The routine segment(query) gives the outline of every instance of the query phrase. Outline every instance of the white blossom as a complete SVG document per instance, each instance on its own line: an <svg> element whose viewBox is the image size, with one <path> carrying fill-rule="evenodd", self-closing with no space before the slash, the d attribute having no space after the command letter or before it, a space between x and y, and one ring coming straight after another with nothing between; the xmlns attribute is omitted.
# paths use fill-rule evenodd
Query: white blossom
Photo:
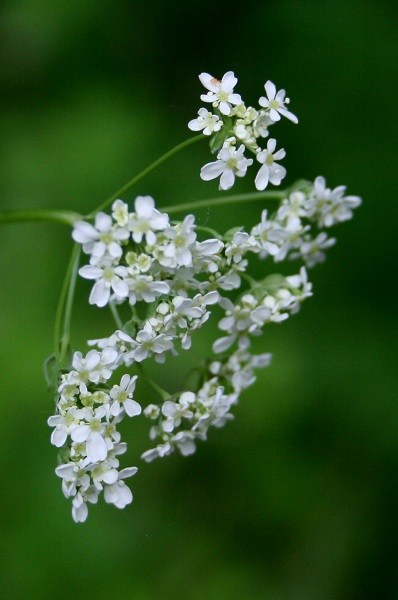
<svg viewBox="0 0 398 600"><path fill-rule="evenodd" d="M96 214L94 226L84 221L77 221L72 232L72 236L75 241L82 244L84 252L93 256L97 261L106 254L113 260L119 259L122 254L121 242L128 239L130 233L127 229L119 227L114 229L111 217L105 213L100 212Z"/></svg>
<svg viewBox="0 0 398 600"><path fill-rule="evenodd" d="M136 275L126 279L126 283L128 286L129 294L129 301L131 305L135 305L137 301L143 301L148 303L152 303L159 296L166 294L170 291L170 287L165 281L154 281L152 275Z"/></svg>
<svg viewBox="0 0 398 600"><path fill-rule="evenodd" d="M237 105L241 103L241 99L240 95L233 92L234 87L237 83L237 79L232 71L229 71L224 74L221 81L206 73L200 73L199 78L204 87L209 90L206 94L201 95L201 100L212 103L213 107L218 107L220 111L223 115L229 115L231 112L231 105Z"/></svg>
<svg viewBox="0 0 398 600"><path fill-rule="evenodd" d="M342 222L352 218L352 210L361 204L361 199L357 196L344 196L346 190L346 186L339 186L332 190L326 187L326 180L322 177L317 177L315 180L312 193L304 205L308 212L308 216L317 221L318 227L329 227L339 222Z"/></svg>
<svg viewBox="0 0 398 600"><path fill-rule="evenodd" d="M103 307L109 302L112 291L115 295L117 300L121 300L127 297L129 293L129 288L125 279L128 275L128 271L126 267L122 266L113 267L109 266L102 267L98 266L86 265L79 269L79 274L86 279L95 280L95 283L90 294L89 302L99 307Z"/></svg>
<svg viewBox="0 0 398 600"><path fill-rule="evenodd" d="M72 441L80 443L84 442L86 443L88 459L92 462L102 461L106 458L108 449L104 437L106 426L106 424L100 420L106 415L106 407L100 407L93 411L90 409L85 409L84 419L77 427L72 430L71 435Z"/></svg>
<svg viewBox="0 0 398 600"><path fill-rule="evenodd" d="M207 181L221 176L219 187L220 190L228 190L233 186L236 176L243 177L246 173L248 167L253 163L253 159L247 159L244 155L245 146L242 144L237 150L232 145L223 147L217 156L217 160L207 164L202 167L200 176L203 180Z"/></svg>
<svg viewBox="0 0 398 600"><path fill-rule="evenodd" d="M62 447L71 433L78 425L84 414L82 410L75 407L70 408L63 414L56 415L49 417L47 422L49 426L54 427L51 437L51 443L57 447Z"/></svg>
<svg viewBox="0 0 398 600"><path fill-rule="evenodd" d="M298 121L296 116L286 109L285 104L290 102L287 98L285 100L285 90L276 91L276 87L269 79L264 86L268 98L260 97L259 101L259 105L269 110L270 117L274 122L280 120L280 115L284 116L297 125Z"/></svg>
<svg viewBox="0 0 398 600"><path fill-rule="evenodd" d="M155 202L151 196L138 196L135 201L134 206L135 211L131 216L128 224L129 228L132 233L132 238L137 243L141 243L144 237L147 244L152 245L156 244L156 231L163 231L168 225L168 217L158 211L155 207Z"/></svg>
<svg viewBox="0 0 398 600"><path fill-rule="evenodd" d="M295 257L301 256L307 266L312 267L316 264L325 260L325 254L323 251L336 243L336 238L328 238L326 232L321 232L313 239L305 239L299 249L299 254L292 255Z"/></svg>
<svg viewBox="0 0 398 600"><path fill-rule="evenodd" d="M195 219L193 215L187 215L182 223L170 228L166 229L165 234L170 241L167 241L163 249L163 256L159 260L161 265L174 268L181 267L188 267L192 266L192 255L191 250L196 242L196 234L194 230L195 224Z"/></svg>
<svg viewBox="0 0 398 600"><path fill-rule="evenodd" d="M110 409L110 415L117 416L125 411L128 416L131 417L141 414L141 407L139 403L133 399L132 395L135 389L137 376L131 377L125 373L121 380L120 385L114 385L110 391L109 395L113 402Z"/></svg>
<svg viewBox="0 0 398 600"><path fill-rule="evenodd" d="M285 157L286 154L284 149L281 149L275 153L274 153L276 146L276 140L272 138L268 140L267 146L267 150L260 151L257 155L257 159L262 165L259 170L255 179L255 185L258 190L264 190L267 186L269 182L275 185L279 185L286 174L286 169L275 161L279 160Z"/></svg>
<svg viewBox="0 0 398 600"><path fill-rule="evenodd" d="M201 108L198 112L199 116L195 119L189 121L188 126L192 131L203 131L203 134L208 136L220 130L222 126L222 122L218 116L213 114L205 108Z"/></svg>
<svg viewBox="0 0 398 600"><path fill-rule="evenodd" d="M124 479L133 476L138 470L135 466L121 470L118 474L118 479L114 483L104 485L104 497L106 502L113 504L118 508L123 509L127 505L131 503L133 499L132 493L129 487L125 484Z"/></svg>

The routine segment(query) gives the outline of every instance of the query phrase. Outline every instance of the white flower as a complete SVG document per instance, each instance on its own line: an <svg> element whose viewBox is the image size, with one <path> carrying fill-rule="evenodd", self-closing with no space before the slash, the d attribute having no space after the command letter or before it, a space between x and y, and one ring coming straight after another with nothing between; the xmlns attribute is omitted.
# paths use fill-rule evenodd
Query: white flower
<svg viewBox="0 0 398 600"><path fill-rule="evenodd" d="M299 231L301 228L301 217L308 217L308 212L305 207L306 195L300 191L290 193L289 198L285 198L282 202L277 213L277 220L282 221L287 220L286 228L290 231Z"/></svg>
<svg viewBox="0 0 398 600"><path fill-rule="evenodd" d="M151 462L158 457L163 457L170 454L174 451L174 447L168 442L164 443L165 444L160 444L155 448L149 450L145 452L140 457L147 462Z"/></svg>
<svg viewBox="0 0 398 600"><path fill-rule="evenodd" d="M127 283L124 279L128 274L127 268L123 266L118 266L114 267L108 266L102 268L98 266L86 265L79 269L79 274L84 278L96 281L91 291L88 303L103 307L109 302L112 290L118 300L122 300L128 296L129 290Z"/></svg>
<svg viewBox="0 0 398 600"><path fill-rule="evenodd" d="M228 116L231 112L231 105L239 105L242 101L240 95L232 92L234 87L238 81L233 72L231 71L225 73L221 81L206 73L201 73L199 76L200 81L209 92L206 94L201 95L201 100L212 103L214 107L218 107L221 113Z"/></svg>
<svg viewBox="0 0 398 600"><path fill-rule="evenodd" d="M326 182L324 178L320 176L315 179L313 190L309 198L305 203L305 206L308 211L308 216L312 219L317 221L318 227L329 227L339 222L342 222L352 218L352 209L358 207L361 203L361 198L357 196L344 196L346 190L346 186L339 186L332 190L326 187Z"/></svg>
<svg viewBox="0 0 398 600"><path fill-rule="evenodd" d="M90 473L94 483L94 485L98 491L102 491L103 487L102 482L109 484L113 484L118 478L118 472L111 463L112 461L104 461L94 464L90 465Z"/></svg>
<svg viewBox="0 0 398 600"><path fill-rule="evenodd" d="M141 414L141 407L139 403L132 399L132 395L135 389L137 376L131 377L125 373L121 380L120 385L114 385L109 394L113 402L110 411L110 415L117 416L125 411L128 416L131 417Z"/></svg>
<svg viewBox="0 0 398 600"><path fill-rule="evenodd" d="M225 254L227 258L227 263L231 265L231 262L236 263L240 263L247 251L251 245L249 238L249 234L246 232L239 231L234 234L232 241L226 245L225 250Z"/></svg>
<svg viewBox="0 0 398 600"><path fill-rule="evenodd" d="M83 251L88 254L92 254L95 259L99 259L107 253L114 261L122 256L122 249L120 245L121 241L128 239L129 233L127 229L121 228L113 228L112 220L110 216L102 212L96 214L94 226L84 221L79 221L75 223L72 235L73 239L77 242L83 244Z"/></svg>
<svg viewBox="0 0 398 600"><path fill-rule="evenodd" d="M191 249L195 243L196 239L196 234L194 230L195 224L195 219L193 215L187 215L182 223L180 223L173 227L166 229L165 234L171 240L163 249L163 257L159 258L160 265L174 268L182 266L187 267L192 266L192 258Z"/></svg>
<svg viewBox="0 0 398 600"><path fill-rule="evenodd" d="M112 215L113 219L117 222L119 226L124 227L128 224L129 216L128 205L124 202L119 199L113 202L112 207Z"/></svg>
<svg viewBox="0 0 398 600"><path fill-rule="evenodd" d="M279 185L286 174L286 169L274 161L284 158L286 154L284 149L281 149L274 154L276 146L276 140L272 138L267 142L267 150L260 151L257 155L257 161L263 164L256 176L255 183L256 188L261 191L265 189L270 181L274 185Z"/></svg>
<svg viewBox="0 0 398 600"><path fill-rule="evenodd" d="M48 425L55 428L52 433L51 438L51 443L57 447L62 447L66 441L67 437L76 427L79 424L80 420L83 416L82 410L72 406L64 415L56 415L49 417L48 422L47 420Z"/></svg>
<svg viewBox="0 0 398 600"><path fill-rule="evenodd" d="M182 418L190 419L194 416L190 406L195 402L195 395L191 392L185 392L181 394L178 402L166 401L162 406L161 410L166 419L162 424L162 430L170 434L174 429L174 428L179 426Z"/></svg>
<svg viewBox="0 0 398 600"><path fill-rule="evenodd" d="M210 135L220 130L222 126L222 122L218 116L213 114L206 109L201 107L198 112L198 118L191 120L188 124L189 129L193 131L199 131L203 130L203 135Z"/></svg>
<svg viewBox="0 0 398 600"><path fill-rule="evenodd" d="M218 160L207 164L202 167L200 175L203 180L208 181L221 176L219 187L220 190L227 190L231 188L235 181L235 176L242 177L246 174L247 169L253 162L253 160L245 158L244 154L245 146L242 144L237 150L231 145L224 146L217 156Z"/></svg>
<svg viewBox="0 0 398 600"><path fill-rule="evenodd" d="M154 404L149 404L143 411L145 416L150 419L154 420L158 418L160 413L160 407Z"/></svg>
<svg viewBox="0 0 398 600"><path fill-rule="evenodd" d="M87 502L94 503L98 502L98 490L96 490L94 486L90 486L87 490L79 491L73 499L72 504L72 517L75 522L83 522L87 519L88 513Z"/></svg>
<svg viewBox="0 0 398 600"><path fill-rule="evenodd" d="M232 404L236 402L236 396L224 394L224 388L220 385L214 391L214 385L217 380L211 380L212 385L204 385L198 393L199 399L201 406L200 415L197 422L192 429L202 431L204 435L209 426L223 427L227 420L234 417L228 412Z"/></svg>
<svg viewBox="0 0 398 600"><path fill-rule="evenodd" d="M131 491L123 480L134 475L138 470L135 466L121 470L118 474L118 479L110 485L104 485L104 497L106 502L113 504L118 508L123 509L126 505L131 503L133 499L133 496Z"/></svg>
<svg viewBox="0 0 398 600"><path fill-rule="evenodd" d="M258 115L253 124L253 132L256 138L261 137L263 138L268 137L269 133L268 129L270 125L275 124L270 117L268 111L261 110Z"/></svg>
<svg viewBox="0 0 398 600"><path fill-rule="evenodd" d="M86 442L87 448L87 457L89 461L96 462L105 460L107 453L107 445L104 438L106 426L105 422L101 422L102 417L106 415L107 409L102 406L93 411L90 409L85 409L85 417L84 421L71 431L71 437L73 441L79 443Z"/></svg>
<svg viewBox="0 0 398 600"><path fill-rule="evenodd" d="M58 391L61 393L65 385L76 384L80 384L80 393L87 393L86 384L103 382L110 378L113 370L116 366L116 362L118 355L117 351L110 348L105 348L101 353L96 350L90 350L85 357L78 351L73 354L72 365L73 369L59 387Z"/></svg>
<svg viewBox="0 0 398 600"><path fill-rule="evenodd" d="M163 231L168 225L168 216L159 212L155 207L155 202L151 196L138 196L134 202L135 211L130 217L129 228L132 232L133 239L136 243L140 243L145 236L146 243L153 246L156 242L156 236L155 231Z"/></svg>
<svg viewBox="0 0 398 600"><path fill-rule="evenodd" d="M89 488L90 482L90 478L85 469L81 467L82 460L78 462L69 462L58 466L55 470L56 475L62 479L62 489L63 493L66 498L75 496L78 489L84 490Z"/></svg>
<svg viewBox="0 0 398 600"><path fill-rule="evenodd" d="M220 262L221 258L220 252L225 245L218 239L209 239L202 242L196 243L192 249L193 262L196 270L199 272L207 272L214 273L218 271L218 263Z"/></svg>
<svg viewBox="0 0 398 600"><path fill-rule="evenodd" d="M138 345L136 349L132 351L132 356L135 362L141 362L154 353L156 362L164 362L164 353L173 348L172 338L163 334L158 335L147 320L142 330L137 333L136 342Z"/></svg>
<svg viewBox="0 0 398 600"><path fill-rule="evenodd" d="M129 291L129 301L131 305L135 305L137 301L144 301L148 303L152 303L159 296L169 293L170 289L169 285L163 281L153 281L153 277L149 275L135 275L134 277L126 280Z"/></svg>
<svg viewBox="0 0 398 600"><path fill-rule="evenodd" d="M267 218L267 210L263 210L261 216L261 223L252 228L251 233L251 245L254 251L258 251L261 258L265 258L269 255L276 256L284 242L288 237L286 230L273 220Z"/></svg>
<svg viewBox="0 0 398 600"><path fill-rule="evenodd" d="M299 122L296 116L286 109L285 104L290 101L286 98L285 100L285 90L276 91L276 87L269 79L264 86L268 98L262 97L259 100L259 104L270 111L269 114L271 119L275 122L280 120L280 115L284 116L296 124Z"/></svg>
<svg viewBox="0 0 398 600"><path fill-rule="evenodd" d="M300 248L300 252L301 256L306 263L308 267L312 267L316 264L325 260L325 254L321 251L330 247L335 244L336 240L335 238L328 238L326 232L322 232L314 239L310 239L306 240L301 244ZM292 258L296 258L298 255L292 255Z"/></svg>
<svg viewBox="0 0 398 600"><path fill-rule="evenodd" d="M195 439L195 433L188 431L180 431L169 440L176 445L183 456L187 456L192 454L196 451L196 446L194 441Z"/></svg>

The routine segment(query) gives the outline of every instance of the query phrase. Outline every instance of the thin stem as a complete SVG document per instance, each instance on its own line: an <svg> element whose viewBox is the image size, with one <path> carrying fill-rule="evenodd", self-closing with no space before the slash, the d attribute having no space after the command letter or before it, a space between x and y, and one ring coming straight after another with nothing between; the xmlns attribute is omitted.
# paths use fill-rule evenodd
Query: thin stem
<svg viewBox="0 0 398 600"><path fill-rule="evenodd" d="M65 358L67 350L69 345L71 320L74 296L75 291L80 258L81 246L78 244L77 250L73 249L73 253L77 252L75 258L71 271L71 274L66 303L64 320L62 336L60 358L62 364Z"/></svg>
<svg viewBox="0 0 398 600"><path fill-rule="evenodd" d="M267 200L281 200L286 197L287 192L282 190L278 191L259 192L216 197L205 200L199 200L172 206L164 207L161 208L162 211L170 214L182 211L193 210L200 208L207 208L211 206L240 203L241 202L245 202Z"/></svg>
<svg viewBox="0 0 398 600"><path fill-rule="evenodd" d="M181 143L170 150L156 160L137 175L116 192L95 210L89 217L93 216L97 212L105 209L115 200L127 193L134 185L148 174L174 155L181 150L206 137L201 134Z"/></svg>
<svg viewBox="0 0 398 600"><path fill-rule="evenodd" d="M49 210L46 209L42 210L31 210L9 211L0 211L0 223L35 222L56 222L69 225L73 225L77 220L84 218L80 214L72 211L64 210Z"/></svg>
<svg viewBox="0 0 398 600"><path fill-rule="evenodd" d="M112 300L109 304L109 306L115 322L117 326L120 330L123 330L123 324L122 322L116 306L114 302Z"/></svg>
<svg viewBox="0 0 398 600"><path fill-rule="evenodd" d="M150 378L145 369L141 363L136 363L137 366L141 372L144 378L151 387L159 394L163 401L169 400L170 396L171 395L162 388L154 381Z"/></svg>
<svg viewBox="0 0 398 600"><path fill-rule="evenodd" d="M64 280L58 305L56 315L54 331L54 353L61 368L65 358L70 338L70 326L74 292L75 288L80 255L80 245L75 244L73 249ZM61 331L62 317L63 321L62 334Z"/></svg>
<svg viewBox="0 0 398 600"><path fill-rule="evenodd" d="M247 281L250 285L253 290L256 286L258 286L258 282L253 278L251 276L244 272L240 272L240 276Z"/></svg>
<svg viewBox="0 0 398 600"><path fill-rule="evenodd" d="M204 226L196 226L196 231L201 231L209 233L215 237L216 238L221 239L222 237L218 232L211 228Z"/></svg>

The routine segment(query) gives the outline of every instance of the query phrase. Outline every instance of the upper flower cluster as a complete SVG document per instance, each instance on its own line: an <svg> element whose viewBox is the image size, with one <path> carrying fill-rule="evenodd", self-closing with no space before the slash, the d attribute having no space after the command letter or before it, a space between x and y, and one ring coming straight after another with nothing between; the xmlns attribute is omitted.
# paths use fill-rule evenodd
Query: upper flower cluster
<svg viewBox="0 0 398 600"><path fill-rule="evenodd" d="M217 153L217 160L207 164L201 169L201 178L206 181L220 177L219 189L228 190L233 186L236 177L243 177L255 160L244 155L246 150L252 153L261 165L255 179L255 185L258 190L264 190L268 184L279 185L286 174L285 168L277 162L285 157L284 149L276 150L276 139L270 138L264 149L259 141L269 135L269 127L279 121L282 116L297 124L298 118L286 108L289 103L284 90L278 91L272 81L267 81L264 86L266 95L259 98L259 109L246 106L239 95L233 92L238 80L231 70L219 80L207 73L201 73L199 79L208 92L201 95L201 100L212 105L214 113L204 108L199 109L197 118L190 121L187 126L193 131L202 131L204 135L211 136L211 149Z"/></svg>

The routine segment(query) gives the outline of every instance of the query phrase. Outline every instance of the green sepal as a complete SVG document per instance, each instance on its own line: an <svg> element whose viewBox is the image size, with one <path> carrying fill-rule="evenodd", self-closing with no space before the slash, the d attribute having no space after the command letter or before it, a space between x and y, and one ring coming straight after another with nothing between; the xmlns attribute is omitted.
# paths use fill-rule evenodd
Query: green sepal
<svg viewBox="0 0 398 600"><path fill-rule="evenodd" d="M188 371L184 379L184 388L195 393L200 389L203 384L205 377L205 369L200 366L196 366Z"/></svg>
<svg viewBox="0 0 398 600"><path fill-rule="evenodd" d="M133 317L132 319L126 322L123 326L123 332L125 333L134 339L135 336L137 332L137 321L136 317Z"/></svg>
<svg viewBox="0 0 398 600"><path fill-rule="evenodd" d="M218 131L215 135L211 137L209 145L210 147L210 151L214 154L216 154L222 147L225 141L229 136L229 131L228 129L223 127L220 131Z"/></svg>
<svg viewBox="0 0 398 600"><path fill-rule="evenodd" d="M224 235L223 238L224 239L227 241L228 241L232 240L235 234L243 230L243 228L242 226L238 226L228 230Z"/></svg>
<svg viewBox="0 0 398 600"><path fill-rule="evenodd" d="M44 362L43 367L45 379L48 386L48 391L54 390L58 387L59 375L62 370L69 371L72 365L73 355L73 350L70 344L68 344L65 350L65 354L62 365L60 364L59 359L54 353L49 356Z"/></svg>
<svg viewBox="0 0 398 600"><path fill-rule="evenodd" d="M286 190L288 197L291 193L299 191L308 194L311 192L314 186L313 182L303 179L299 179L301 180L298 180L291 186Z"/></svg>
<svg viewBox="0 0 398 600"><path fill-rule="evenodd" d="M58 379L59 368L59 364L55 354L50 355L44 362L43 367L45 379L49 390L55 387Z"/></svg>
<svg viewBox="0 0 398 600"><path fill-rule="evenodd" d="M273 293L286 284L286 277L280 274L271 274L262 280L258 281L255 286L252 287L251 292L256 299L261 300L265 295Z"/></svg>
<svg viewBox="0 0 398 600"><path fill-rule="evenodd" d="M59 465L67 463L70 461L70 449L69 447L66 443L64 446L59 449L57 460L58 464Z"/></svg>

